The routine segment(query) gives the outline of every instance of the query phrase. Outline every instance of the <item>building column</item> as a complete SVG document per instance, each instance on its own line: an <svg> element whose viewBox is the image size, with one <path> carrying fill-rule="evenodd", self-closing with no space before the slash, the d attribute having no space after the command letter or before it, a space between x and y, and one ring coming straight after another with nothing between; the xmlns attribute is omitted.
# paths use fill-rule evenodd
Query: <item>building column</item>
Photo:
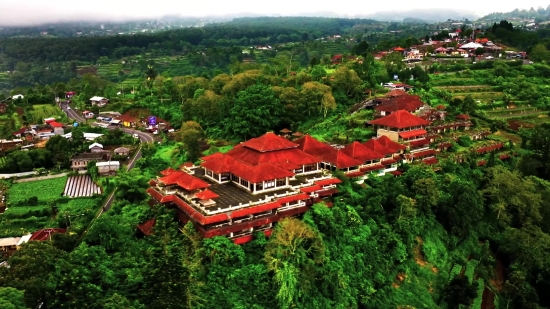
<svg viewBox="0 0 550 309"><path fill-rule="evenodd" d="M257 190L256 183L254 183L253 188L254 188L253 190L254 194Z"/></svg>
<svg viewBox="0 0 550 309"><path fill-rule="evenodd" d="M221 174L222 173L218 174L218 182L221 182Z"/></svg>

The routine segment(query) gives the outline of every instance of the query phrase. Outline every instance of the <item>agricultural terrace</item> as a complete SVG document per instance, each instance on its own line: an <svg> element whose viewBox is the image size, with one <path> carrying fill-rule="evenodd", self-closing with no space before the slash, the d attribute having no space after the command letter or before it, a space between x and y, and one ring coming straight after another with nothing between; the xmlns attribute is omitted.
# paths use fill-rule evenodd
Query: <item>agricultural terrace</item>
<svg viewBox="0 0 550 309"><path fill-rule="evenodd" d="M67 181L67 177L60 177L51 179L28 182L14 183L8 191L8 204L11 205L23 203L32 197L37 197L39 202L46 203L57 199L62 196Z"/></svg>
<svg viewBox="0 0 550 309"><path fill-rule="evenodd" d="M76 233L82 231L93 218L96 211L101 204L101 198L78 198L72 199L62 196L67 177L29 182L17 183L12 185L8 190L8 207L4 214L0 215L0 237L18 236L44 228L57 227L66 227L71 226Z"/></svg>
<svg viewBox="0 0 550 309"><path fill-rule="evenodd" d="M512 129L523 126L527 127L548 122L548 110L550 106L550 89L547 78L539 76L543 71L536 70L536 65L526 65L505 67L506 71L500 71L500 66L505 64L497 64L493 69L470 70L466 69L454 74L431 74L431 89L427 91L421 91L420 95L433 106L440 104L447 106L452 99L463 99L470 95L477 105L476 114L481 118L492 121L499 120L510 125ZM516 123L511 126L511 122Z"/></svg>
<svg viewBox="0 0 550 309"><path fill-rule="evenodd" d="M43 119L53 117L63 122L67 120L66 116L63 112L57 105L43 104L39 104L37 105L33 105L32 108L27 108L25 112L26 112L26 116L29 123L41 123Z"/></svg>

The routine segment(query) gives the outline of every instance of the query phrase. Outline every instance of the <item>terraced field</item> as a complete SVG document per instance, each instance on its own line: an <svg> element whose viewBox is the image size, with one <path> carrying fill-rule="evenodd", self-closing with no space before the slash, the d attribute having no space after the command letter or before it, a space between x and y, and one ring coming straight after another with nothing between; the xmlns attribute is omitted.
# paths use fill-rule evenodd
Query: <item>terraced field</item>
<svg viewBox="0 0 550 309"><path fill-rule="evenodd" d="M539 108L526 106L524 107L513 108L507 109L502 109L487 111L485 112L488 118L493 119L507 119L512 118L529 116L533 115L535 116L545 112L538 109Z"/></svg>
<svg viewBox="0 0 550 309"><path fill-rule="evenodd" d="M64 196L71 197L89 197L97 194L101 194L101 188L94 183L89 175L79 175L77 176L73 176L68 179L64 191Z"/></svg>

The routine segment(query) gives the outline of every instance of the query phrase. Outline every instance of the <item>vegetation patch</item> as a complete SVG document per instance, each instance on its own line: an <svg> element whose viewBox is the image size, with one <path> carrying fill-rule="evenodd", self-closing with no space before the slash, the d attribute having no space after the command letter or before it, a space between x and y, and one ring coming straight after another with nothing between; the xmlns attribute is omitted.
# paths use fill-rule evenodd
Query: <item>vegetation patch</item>
<svg viewBox="0 0 550 309"><path fill-rule="evenodd" d="M33 197L37 197L39 202L47 202L55 200L61 197L63 193L65 185L67 181L67 177L60 177L51 179L28 182L15 183L8 189L8 204L13 205L22 203Z"/></svg>

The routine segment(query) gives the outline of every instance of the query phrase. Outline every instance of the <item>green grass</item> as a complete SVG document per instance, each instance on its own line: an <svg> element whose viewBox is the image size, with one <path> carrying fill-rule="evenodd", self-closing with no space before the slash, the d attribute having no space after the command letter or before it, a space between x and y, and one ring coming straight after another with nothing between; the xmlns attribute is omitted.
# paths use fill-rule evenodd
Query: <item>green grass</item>
<svg viewBox="0 0 550 309"><path fill-rule="evenodd" d="M154 156L155 158L159 158L167 162L171 162L174 153L178 148L182 147L181 144L177 143L177 144L166 146L159 147L156 152Z"/></svg>
<svg viewBox="0 0 550 309"><path fill-rule="evenodd" d="M55 105L45 104L38 105L33 105L33 110L26 113L27 118L30 123L39 123L42 119L53 117L57 119L62 122L66 120L66 116L59 107Z"/></svg>
<svg viewBox="0 0 550 309"><path fill-rule="evenodd" d="M202 153L206 156L217 152L223 153L226 153L232 149L233 149L233 146L231 145L226 145L228 146L212 147Z"/></svg>
<svg viewBox="0 0 550 309"><path fill-rule="evenodd" d="M5 163L6 160L5 157L0 157L0 167L3 167Z"/></svg>
<svg viewBox="0 0 550 309"><path fill-rule="evenodd" d="M21 203L27 200L31 197L36 196L38 197L39 202L45 202L52 201L59 198L63 192L68 177L60 177L60 178L18 183L12 185L12 186L7 193L8 197L7 201L12 205Z"/></svg>

